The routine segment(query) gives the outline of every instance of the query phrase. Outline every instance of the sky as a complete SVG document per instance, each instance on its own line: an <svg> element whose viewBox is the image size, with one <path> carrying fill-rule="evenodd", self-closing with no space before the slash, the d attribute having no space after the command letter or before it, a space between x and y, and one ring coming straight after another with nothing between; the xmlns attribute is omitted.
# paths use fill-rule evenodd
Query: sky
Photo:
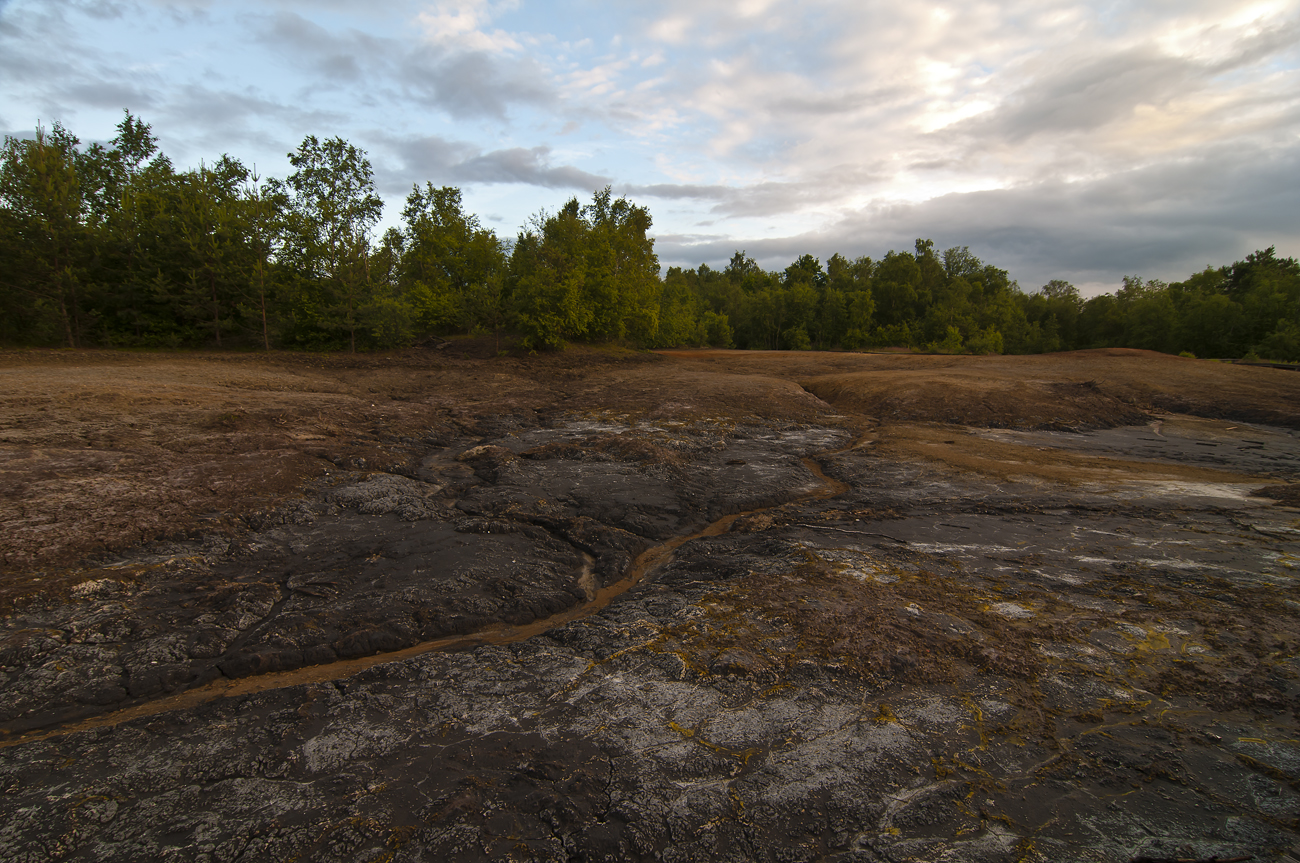
<svg viewBox="0 0 1300 863"><path fill-rule="evenodd" d="M368 152L392 225L412 184L455 185L483 225L510 239L536 214L606 187L649 209L661 265L721 267L740 249L769 269L782 269L800 254L877 257L929 237L941 249L959 245L1007 271L1029 292L1052 279L1070 280L1087 295L1116 290L1125 274L1174 281L1274 244L1282 255L1300 256L1300 0L1217 0L942 2L775 0L442 0L0 0L0 132L22 138L57 120L85 142L110 139L127 109L151 125L164 151L181 168L228 153L270 177L289 174L288 156L307 135L344 138Z"/></svg>

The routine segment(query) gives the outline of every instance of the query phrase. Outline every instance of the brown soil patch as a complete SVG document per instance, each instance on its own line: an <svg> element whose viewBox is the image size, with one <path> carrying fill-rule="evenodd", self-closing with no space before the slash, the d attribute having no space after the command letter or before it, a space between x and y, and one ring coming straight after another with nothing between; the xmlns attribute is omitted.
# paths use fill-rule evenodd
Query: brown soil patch
<svg viewBox="0 0 1300 863"><path fill-rule="evenodd" d="M1197 360L1132 349L1102 349L1029 356L945 356L850 353L704 351L661 351L663 355L723 374L763 374L801 382L808 390L840 410L888 419L941 422L997 427L1108 427L1138 421L1144 411L1160 411L1300 427L1300 375L1284 370Z"/></svg>
<svg viewBox="0 0 1300 863"><path fill-rule="evenodd" d="M1034 447L985 439L970 431L937 424L884 424L861 445L875 446L877 452L897 458L937 461L964 472L977 473L998 480L1040 480L1072 486L1136 481L1246 484L1259 481L1256 476L1196 466L1139 462L1107 457L1073 453L1050 447Z"/></svg>
<svg viewBox="0 0 1300 863"><path fill-rule="evenodd" d="M483 433L485 418L510 417L529 425L558 414L663 421L755 418L871 427L877 420L986 426L1102 427L1141 421L1148 410L1168 410L1300 427L1300 375L1281 370L1235 366L1139 351L1105 350L1030 357L966 357L806 352L667 351L654 354L583 346L552 354L498 356L490 339L456 341L444 347L365 355L146 353L95 351L10 351L0 355L0 571L29 574L169 535L240 530L238 516L275 505L336 466L403 471L433 445ZM901 428L890 433L887 446L975 470L1005 475L1007 459L969 437L946 437L908 425L913 442L904 444ZM1093 461L1067 467L1055 454L1011 471L1055 477L1076 467L1104 473L1110 466Z"/></svg>
<svg viewBox="0 0 1300 863"><path fill-rule="evenodd" d="M954 357L861 355L859 370L820 375L803 380L808 390L838 407L881 417L998 427L1109 427L1139 422L1142 412L1155 410L1297 427L1300 423L1300 376L1283 370L1247 367L1126 349L1111 349L1022 357Z"/></svg>

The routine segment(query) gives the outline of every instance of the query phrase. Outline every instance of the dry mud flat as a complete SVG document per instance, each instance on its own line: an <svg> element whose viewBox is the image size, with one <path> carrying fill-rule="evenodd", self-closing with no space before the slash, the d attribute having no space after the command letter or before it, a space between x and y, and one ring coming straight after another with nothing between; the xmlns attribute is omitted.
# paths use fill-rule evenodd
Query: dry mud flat
<svg viewBox="0 0 1300 863"><path fill-rule="evenodd" d="M159 445L168 476L266 454L306 485L241 512L203 513L176 479L177 518L199 512L191 537L114 547L108 519L99 527L113 553L87 568L14 538L0 657L0 859L369 860L1078 860L1300 858L1299 517L1292 483L1300 477L1300 375L1119 352L1017 360L705 354L600 361L443 359L436 382L405 355L383 393L384 370L248 367L259 382L303 378L291 405L276 388L239 392L247 418L268 399L271 421L232 430L205 416L216 400L192 369L189 427L175 398L154 405L177 430ZM75 465L148 455L120 437L112 449L57 439L79 412L43 378L48 402L8 406L8 465L28 490L27 513L125 478L78 473ZM18 372L62 367L71 393L115 362L23 359ZM136 370L157 391L157 366ZM38 406L64 419L42 425Z"/></svg>

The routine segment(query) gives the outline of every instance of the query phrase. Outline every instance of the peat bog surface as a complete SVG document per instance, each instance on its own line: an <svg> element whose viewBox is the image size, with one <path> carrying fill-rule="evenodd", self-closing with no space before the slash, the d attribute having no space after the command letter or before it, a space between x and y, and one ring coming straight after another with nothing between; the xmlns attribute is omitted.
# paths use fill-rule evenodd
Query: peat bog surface
<svg viewBox="0 0 1300 863"><path fill-rule="evenodd" d="M0 860L788 860L923 861L1300 859L1300 374L1124 350L991 358L769 352L570 350L556 355L496 357L483 341L359 357L31 352L0 353Z"/></svg>

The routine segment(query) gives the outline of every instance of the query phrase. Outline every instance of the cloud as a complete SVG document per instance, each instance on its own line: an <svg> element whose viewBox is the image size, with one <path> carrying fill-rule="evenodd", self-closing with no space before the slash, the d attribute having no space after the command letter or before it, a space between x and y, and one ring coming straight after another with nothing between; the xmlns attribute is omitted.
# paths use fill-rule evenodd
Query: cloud
<svg viewBox="0 0 1300 863"><path fill-rule="evenodd" d="M878 257L889 249L910 250L916 238L933 238L941 248L967 244L980 258L1008 270L1030 290L1055 277L1082 283L1118 282L1121 274L1135 274L1178 281L1210 264L1228 263L1282 238L1300 236L1300 214L1293 202L1300 199L1300 145L1282 151L1216 149L1176 164L1162 164L1085 182L1050 181L1014 188L944 195L919 203L875 202L821 229L784 237L747 239L715 234L659 236L656 247L664 264L723 263L739 247L773 270L806 251L825 259L832 253Z"/></svg>
<svg viewBox="0 0 1300 863"><path fill-rule="evenodd" d="M696 160L688 178L665 182L625 179L619 191L670 200L683 214L656 244L665 263L724 262L737 247L762 255L773 268L806 251L879 254L889 248L909 248L918 235L973 249L1031 281L1060 275L1086 281L1115 281L1126 271L1178 278L1212 261L1229 260L1270 242L1300 245L1300 225L1288 209L1300 124L1300 4L1289 0L1262 6L1245 2L1132 3L1119 10L1060 0L1026 4L961 4L939 10L921 5L815 3L798 16L790 2L774 3L764 15L778 26L724 26L725 6L703 0L656 5L648 15L647 42L671 52L670 67L642 114L672 104L678 153L684 138ZM688 229L685 214L708 215L710 235ZM753 225L760 215L794 230Z"/></svg>
<svg viewBox="0 0 1300 863"><path fill-rule="evenodd" d="M328 137L338 134L347 118L345 114L285 103L254 90L239 91L216 89L191 82L169 94L169 98L142 119L150 123L162 139L163 149L180 164L197 164L199 159L211 159L214 154L227 153L249 164L257 162L265 175L267 167L283 163L285 154L296 147L307 133Z"/></svg>
<svg viewBox="0 0 1300 863"><path fill-rule="evenodd" d="M642 185L628 184L620 186L618 190L619 194L631 196L645 196L669 199L718 200L729 199L736 195L737 191L734 187L717 184L712 185L696 184L661 184Z"/></svg>
<svg viewBox="0 0 1300 863"><path fill-rule="evenodd" d="M129 107L134 110L143 107L154 107L157 103L155 97L147 90L137 85L125 82L105 80L77 82L61 90L61 95L70 101L91 106L114 108Z"/></svg>
<svg viewBox="0 0 1300 863"><path fill-rule="evenodd" d="M403 170L389 172L383 179L385 187L394 192L408 189L411 183L458 184L497 184L516 183L551 189L570 189L589 192L610 184L609 177L593 174L570 165L553 165L550 160L550 148L545 146L507 148L484 152L473 144L448 140L438 136L426 136L418 138L386 140L386 146L400 158Z"/></svg>
<svg viewBox="0 0 1300 863"><path fill-rule="evenodd" d="M1266 29L1234 43L1231 55L1210 59L1187 55L1171 55L1150 42L1120 50L1082 57L1066 55L1012 94L995 110L959 125L960 130L982 141L992 137L1016 145L1033 137L1092 132L1133 118L1142 107L1168 111L1177 102L1184 114L1195 115L1212 108L1222 115L1224 97L1231 101L1250 100L1249 92L1235 92L1220 81L1245 65L1267 63L1272 56L1295 46L1300 35L1300 27L1286 26ZM1132 125L1125 122L1124 131L1132 135Z"/></svg>
<svg viewBox="0 0 1300 863"><path fill-rule="evenodd" d="M336 87L351 88L350 97L386 95L386 101L412 101L445 111L454 118L488 117L505 121L511 104L549 104L555 100L548 76L533 59L501 57L475 47L479 40L456 41L439 39L413 43L389 37L378 37L356 29L330 30L296 12L282 11L266 18L258 34L258 40L269 48L291 52L296 63L306 64L318 74L317 86L325 79Z"/></svg>
<svg viewBox="0 0 1300 863"><path fill-rule="evenodd" d="M471 182L498 183L517 182L549 188L590 191L602 188L610 183L609 178L587 172L572 166L551 166L548 159L550 147L539 146L531 148L512 148L490 152L467 160L454 168L454 174L460 179Z"/></svg>
<svg viewBox="0 0 1300 863"><path fill-rule="evenodd" d="M1185 59L1163 55L1150 46L1139 47L1075 63L1078 58L1069 58L1057 69L1012 95L1006 104L986 118L967 122L967 129L976 135L993 134L1012 142L1020 142L1034 135L1091 130L1129 115L1138 104L1162 104L1175 97L1189 95L1189 89L1203 87L1203 78L1196 66Z"/></svg>
<svg viewBox="0 0 1300 863"><path fill-rule="evenodd" d="M421 103L442 109L456 119L488 116L504 121L510 104L553 105L556 95L549 85L548 77L533 61L526 59L506 62L481 52L456 53L449 56L440 54L435 49L422 49L405 56L398 69L397 82L407 95Z"/></svg>
<svg viewBox="0 0 1300 863"><path fill-rule="evenodd" d="M236 133L259 120L267 120L278 126L293 128L327 128L343 120L342 113L324 111L288 104L251 90L239 91L216 89L197 84L188 84L176 91L163 109L164 120L179 120L183 118L190 123L198 123L200 128L226 134Z"/></svg>
<svg viewBox="0 0 1300 863"><path fill-rule="evenodd" d="M520 50L521 46L514 36L499 29L489 31L484 28L504 8L513 8L517 3L491 3L486 0L441 0L430 9L420 13L417 18L424 30L427 40L437 45L478 52L497 53Z"/></svg>
<svg viewBox="0 0 1300 863"><path fill-rule="evenodd" d="M383 64L384 58L395 46L356 30L352 30L339 35L294 12L281 11L270 18L270 23L257 36L258 41L270 49L282 52L291 51L300 59L310 63L312 68L329 80L354 82L361 80L365 72Z"/></svg>
<svg viewBox="0 0 1300 863"><path fill-rule="evenodd" d="M822 171L804 176L797 181L768 180L735 185L687 183L677 184L621 184L618 188L620 194L678 200L692 200L711 203L708 212L714 216L759 217L786 214L807 207L820 207L838 201L840 192L877 179L883 175L873 175L873 167L865 165L842 164L831 166Z"/></svg>

